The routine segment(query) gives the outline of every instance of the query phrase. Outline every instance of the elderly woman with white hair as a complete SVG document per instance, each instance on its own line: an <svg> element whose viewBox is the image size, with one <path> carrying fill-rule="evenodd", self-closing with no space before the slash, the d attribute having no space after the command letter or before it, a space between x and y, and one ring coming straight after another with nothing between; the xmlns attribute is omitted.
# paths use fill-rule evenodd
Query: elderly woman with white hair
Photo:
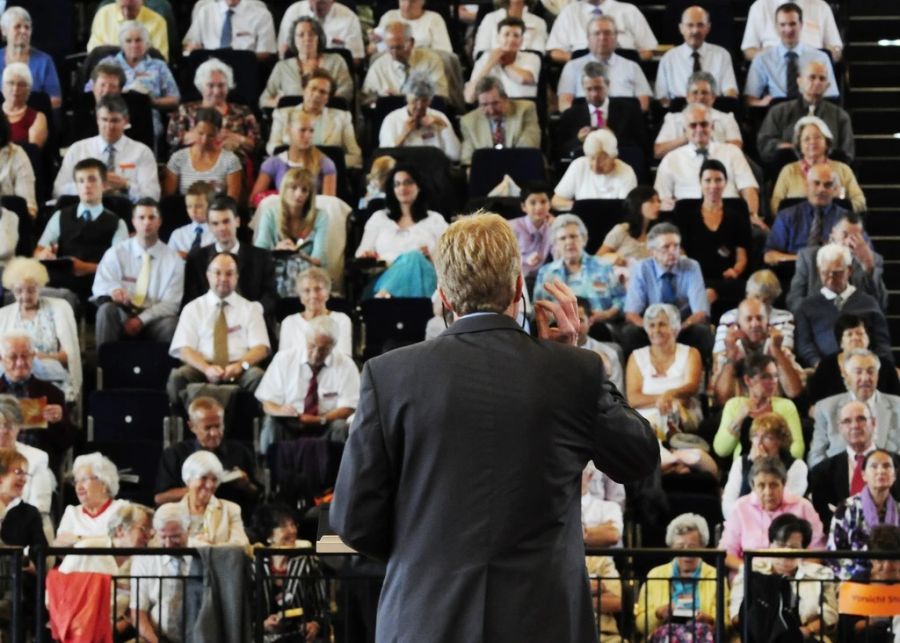
<svg viewBox="0 0 900 643"><path fill-rule="evenodd" d="M33 82L33 76L26 63L16 62L5 66L2 75L3 112L9 124L9 138L11 142L18 144L30 143L40 148L46 143L48 136L48 124L46 116L41 112L29 106L27 102L32 90Z"/></svg>
<svg viewBox="0 0 900 643"><path fill-rule="evenodd" d="M26 64L30 69L33 79L32 91L45 92L50 98L52 106L58 109L61 105L61 88L56 68L51 56L44 52L31 47L32 21L30 14L22 7L15 6L7 8L0 19L0 28L8 46L0 48L0 70L12 63L18 62Z"/></svg>
<svg viewBox="0 0 900 643"><path fill-rule="evenodd" d="M584 156L572 161L562 178L556 186L552 200L553 207L559 210L569 210L575 201L586 199L624 199L637 184L637 179L632 167L618 159L618 146L616 136L609 129L600 129L591 132L585 139L583 144Z"/></svg>
<svg viewBox="0 0 900 643"><path fill-rule="evenodd" d="M641 588L636 608L636 627L639 632L659 641L678 640L712 640L715 626L717 585L716 568L704 562L697 556L676 556L672 561L648 571L646 581ZM708 547L710 536L707 521L698 514L686 513L678 516L669 523L666 532L666 544L671 550L702 549ZM725 583L724 605L728 604L728 584Z"/></svg>
<svg viewBox="0 0 900 643"><path fill-rule="evenodd" d="M197 111L202 108L213 108L223 117L218 139L222 147L237 154L243 159L247 159L256 147L260 139L260 127L250 107L227 101L228 92L235 87L233 69L219 59L211 58L197 68L194 78L194 84L202 96L202 100L181 104L170 120L167 137L170 148L174 149L193 144L197 137L195 129Z"/></svg>
<svg viewBox="0 0 900 643"><path fill-rule="evenodd" d="M701 405L698 398L703 370L701 355L696 348L675 342L681 327L681 318L678 309L670 304L650 304L643 314L643 326L650 340L650 345L634 350L629 357L626 368L626 396L629 404L648 419L656 428L658 436L664 440L671 431L695 431L702 417Z"/></svg>
<svg viewBox="0 0 900 643"><path fill-rule="evenodd" d="M174 109L180 101L180 93L175 79L165 60L153 57L149 52L151 45L149 32L146 26L134 19L122 23L119 27L119 39L121 50L113 57L107 58L100 62L112 62L119 65L124 71L126 78L126 84L122 91L136 91L149 96L153 107L153 116L154 134L160 136L163 127L160 112Z"/></svg>
<svg viewBox="0 0 900 643"><path fill-rule="evenodd" d="M829 164L838 180L835 190L835 198L847 198L851 203L853 211L861 212L866 210L866 200L852 169L845 163L831 159L829 155L833 148L834 137L828 125L817 116L806 116L799 119L794 127L793 146L800 159L784 166L780 172L771 195L771 212L776 213L782 200L789 198L805 198L807 193L807 174L810 168L819 164Z"/></svg>
<svg viewBox="0 0 900 643"><path fill-rule="evenodd" d="M546 284L557 278L568 285L575 295L589 301L591 310L590 323L611 322L619 319L624 308L625 289L619 281L611 264L587 253L585 249L588 238L587 228L578 216L571 214L563 214L555 218L550 229L550 237L553 242L554 261L541 267L536 277L533 300L552 299L551 295L546 291Z"/></svg>
<svg viewBox="0 0 900 643"><path fill-rule="evenodd" d="M186 510L190 517L189 534L189 546L216 545L248 545L249 541L245 532L242 520L240 507L233 502L215 497L215 493L225 474L223 467L219 459L212 452L201 450L190 455L182 465L182 478L187 488L187 492L179 503Z"/></svg>
<svg viewBox="0 0 900 643"><path fill-rule="evenodd" d="M430 107L435 91L434 82L422 73L412 73L404 84L403 91L406 97L407 105L389 113L382 123L379 134L379 147L408 147L431 146L442 150L450 160L456 161L460 159L461 146L450 122L443 113Z"/></svg>
<svg viewBox="0 0 900 643"><path fill-rule="evenodd" d="M111 517L125 501L114 499L119 490L119 481L118 470L113 462L98 452L75 457L72 469L76 495L80 504L67 506L58 527L54 546L64 547L73 545L82 539L108 535L108 523Z"/></svg>
<svg viewBox="0 0 900 643"><path fill-rule="evenodd" d="M41 296L41 290L49 280L48 272L41 262L33 258L17 257L9 262L3 271L2 282L3 288L13 294L15 302L0 308L0 337L15 331L27 334L35 351L34 370L36 375L55 384L65 392L67 400L75 400L80 390L82 379L81 354L74 313L70 304L65 300L52 297Z"/></svg>

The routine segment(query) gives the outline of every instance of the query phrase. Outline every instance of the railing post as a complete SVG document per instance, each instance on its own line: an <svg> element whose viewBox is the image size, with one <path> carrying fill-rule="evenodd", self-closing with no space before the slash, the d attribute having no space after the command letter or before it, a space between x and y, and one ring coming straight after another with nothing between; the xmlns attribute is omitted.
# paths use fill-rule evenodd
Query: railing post
<svg viewBox="0 0 900 643"><path fill-rule="evenodd" d="M263 592L264 574L264 560L261 552L257 550L254 556L255 588L255 609L254 630L256 643L263 643L264 637L263 622L267 616L264 606L265 597Z"/></svg>
<svg viewBox="0 0 900 643"><path fill-rule="evenodd" d="M11 579L12 597L10 626L11 640L15 643L22 643L24 630L23 632L22 595L23 588L22 583L23 549L15 549L12 555L12 575Z"/></svg>
<svg viewBox="0 0 900 643"><path fill-rule="evenodd" d="M749 613L751 602L751 592L752 554L745 551L743 564L744 568L744 592L743 603L741 607L742 635L742 641L750 641L750 632Z"/></svg>
<svg viewBox="0 0 900 643"><path fill-rule="evenodd" d="M36 605L35 609L36 613L36 629L35 634L37 643L47 643L47 629L44 617L45 596L47 567L46 563L47 555L45 547L39 547L29 551L35 551L36 581Z"/></svg>
<svg viewBox="0 0 900 643"><path fill-rule="evenodd" d="M727 572L724 563L724 558L725 554L720 552L716 556L716 641L723 643L726 641L725 634L726 629L725 624L725 617L727 613L724 605L725 597L725 584L727 581Z"/></svg>

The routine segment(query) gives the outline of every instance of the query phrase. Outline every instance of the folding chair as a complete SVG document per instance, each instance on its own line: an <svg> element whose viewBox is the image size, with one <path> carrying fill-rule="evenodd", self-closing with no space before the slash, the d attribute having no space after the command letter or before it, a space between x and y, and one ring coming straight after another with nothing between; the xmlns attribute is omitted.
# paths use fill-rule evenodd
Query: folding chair
<svg viewBox="0 0 900 643"><path fill-rule="evenodd" d="M167 441L170 424L168 396L164 391L141 389L113 389L93 391L89 396L86 438L88 442L131 442L135 440L143 440L162 444Z"/></svg>
<svg viewBox="0 0 900 643"><path fill-rule="evenodd" d="M148 341L131 340L105 343L98 348L97 390L142 388L157 391L164 391L171 369L178 363L168 355L168 345L164 343Z"/></svg>
<svg viewBox="0 0 900 643"><path fill-rule="evenodd" d="M36 240L34 230L34 224L32 218L28 212L25 200L21 196L5 195L0 197L0 206L9 210L16 214L18 218L18 240L15 253L18 256L31 256L34 249Z"/></svg>
<svg viewBox="0 0 900 643"><path fill-rule="evenodd" d="M586 199L574 201L572 212L581 218L588 230L588 237L585 250L592 255L598 250L609 231L624 220L623 201L615 199Z"/></svg>
<svg viewBox="0 0 900 643"><path fill-rule="evenodd" d="M385 299L373 298L362 301L360 305L362 321L364 329L364 360L396 347L424 341L426 324L433 314L431 298L389 298Z"/></svg>
<svg viewBox="0 0 900 643"><path fill-rule="evenodd" d="M527 182L542 181L546 179L544 159L540 149L534 148L506 148L502 149L485 148L475 150L472 157L469 185L469 197L475 197L486 196L507 174L520 186Z"/></svg>

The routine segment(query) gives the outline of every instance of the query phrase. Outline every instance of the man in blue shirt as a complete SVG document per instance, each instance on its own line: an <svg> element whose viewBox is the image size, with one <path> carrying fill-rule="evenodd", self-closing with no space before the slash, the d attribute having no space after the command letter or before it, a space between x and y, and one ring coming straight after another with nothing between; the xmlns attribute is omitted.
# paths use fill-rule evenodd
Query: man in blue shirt
<svg viewBox="0 0 900 643"><path fill-rule="evenodd" d="M754 57L747 75L744 92L748 106L768 106L775 98L797 98L800 94L797 79L809 62L821 61L827 67L829 87L824 97L838 97L837 84L829 56L823 52L800 43L800 39L803 22L801 9L796 3L788 2L780 6L776 11L775 21L781 43L777 46L766 50Z"/></svg>
<svg viewBox="0 0 900 643"><path fill-rule="evenodd" d="M623 348L627 355L633 350L650 343L643 328L643 313L649 305L656 303L667 303L675 305L681 312L683 323L677 341L694 346L699 350L705 362L710 360L713 344L713 337L709 327L709 305L699 262L681 255L681 235L677 227L669 223L658 223L651 228L647 237L647 244L652 256L636 265L631 275L624 305L626 324L621 331Z"/></svg>
<svg viewBox="0 0 900 643"><path fill-rule="evenodd" d="M807 176L807 199L803 202L780 211L777 215L766 242L764 260L766 264L772 265L795 260L799 251L809 245L822 245L827 243L833 227L848 211L834 203L834 188L838 179L829 164L818 164L809 169Z"/></svg>

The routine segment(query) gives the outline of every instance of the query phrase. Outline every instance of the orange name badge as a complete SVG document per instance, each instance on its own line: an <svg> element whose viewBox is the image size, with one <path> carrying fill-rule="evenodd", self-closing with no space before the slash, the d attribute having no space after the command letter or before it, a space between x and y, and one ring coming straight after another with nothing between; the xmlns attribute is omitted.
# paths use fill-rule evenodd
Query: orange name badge
<svg viewBox="0 0 900 643"><path fill-rule="evenodd" d="M891 617L900 615L900 584L887 585L883 584L870 584L851 582L841 582L839 590L839 613L861 616L876 617Z"/></svg>
<svg viewBox="0 0 900 643"><path fill-rule="evenodd" d="M120 163L119 166L121 170L132 170L136 169L136 164L134 163Z"/></svg>

